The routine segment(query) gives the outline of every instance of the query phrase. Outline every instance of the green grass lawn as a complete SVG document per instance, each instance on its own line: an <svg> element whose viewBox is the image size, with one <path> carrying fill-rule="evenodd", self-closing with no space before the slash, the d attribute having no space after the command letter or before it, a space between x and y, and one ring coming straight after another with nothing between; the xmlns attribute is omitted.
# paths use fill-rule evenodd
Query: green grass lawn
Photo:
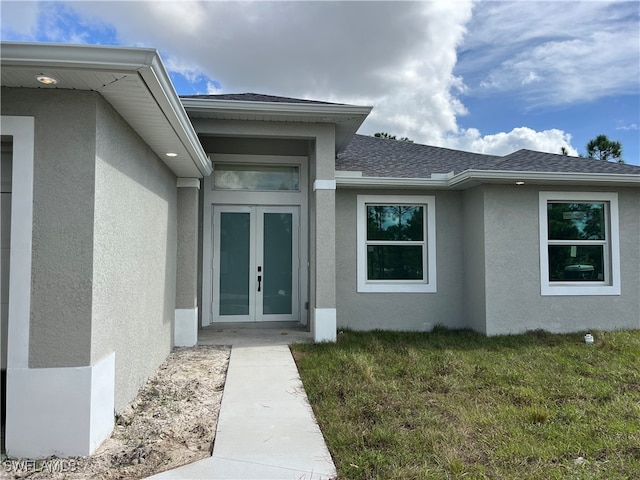
<svg viewBox="0 0 640 480"><path fill-rule="evenodd" d="M567 479L640 479L640 331L606 333L594 332L595 344L585 345L582 334L554 335L543 332L488 338L474 332L437 329L430 333L343 332L335 344L299 344L291 346L308 396L333 458L341 479Z"/></svg>

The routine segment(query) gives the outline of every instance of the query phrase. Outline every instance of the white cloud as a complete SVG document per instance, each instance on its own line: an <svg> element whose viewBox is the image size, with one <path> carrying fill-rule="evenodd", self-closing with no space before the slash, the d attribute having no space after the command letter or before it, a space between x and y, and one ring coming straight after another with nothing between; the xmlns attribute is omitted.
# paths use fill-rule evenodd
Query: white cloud
<svg viewBox="0 0 640 480"><path fill-rule="evenodd" d="M470 55L462 56L458 69L475 93L498 94L515 92L526 100L530 107L534 107L583 102L618 94L637 94L640 74L640 20L640 13L636 2L597 1L588 2L568 1L542 2L483 2L476 7L463 48Z"/></svg>
<svg viewBox="0 0 640 480"><path fill-rule="evenodd" d="M635 123L630 123L632 124L624 125L620 126L616 128L616 130L627 131L635 131L639 130L639 126Z"/></svg>
<svg viewBox="0 0 640 480"><path fill-rule="evenodd" d="M521 84L525 85L536 82L541 80L539 76L535 73L535 72L531 71L526 75L526 77L522 79Z"/></svg>
<svg viewBox="0 0 640 480"><path fill-rule="evenodd" d="M446 138L443 146L451 148L494 155L505 155L521 149L526 149L560 154L562 146L566 148L569 155L578 156L578 151L571 144L571 135L561 130L553 129L542 131L536 131L527 127L518 127L509 132L503 132L482 136L479 130L473 128L462 130L459 135L450 136Z"/></svg>
<svg viewBox="0 0 640 480"><path fill-rule="evenodd" d="M2 20L1 22L2 38L9 34L19 37L28 38L33 35L38 22L39 8L37 3L33 2L29 2L7 1L3 0L0 5L1 15Z"/></svg>
<svg viewBox="0 0 640 480"><path fill-rule="evenodd" d="M565 104L636 89L639 74L638 17L637 4L613 2L475 2L471 0L412 2L290 2L142 1L106 2L76 1L61 3L3 2L2 37L10 26L14 34L33 39L37 28L45 29L48 41L93 42L91 30L108 31L120 45L158 47L168 69L207 90L202 93L253 92L374 106L374 110L360 132L367 134L384 131L419 142L490 153L509 153L509 149L529 148L555 152L563 145L576 155L569 133L556 129L537 131L524 127L483 136L478 129L460 129L459 117L468 113L461 95L509 95L510 102L526 99L528 106ZM71 17L78 20L70 30L60 19Z"/></svg>
<svg viewBox="0 0 640 480"><path fill-rule="evenodd" d="M472 9L471 0L453 2L446 1L414 2L182 2L166 4L162 2L126 2L117 8L103 2L81 2L68 4L85 16L116 25L119 42L123 44L154 46L163 52L168 68L195 82L205 76L216 82L215 92L254 92L375 106L366 126L429 143L439 141L443 133L457 130L457 116L467 113L464 105L455 97L466 89L463 80L452 73L457 61L457 47L461 44Z"/></svg>

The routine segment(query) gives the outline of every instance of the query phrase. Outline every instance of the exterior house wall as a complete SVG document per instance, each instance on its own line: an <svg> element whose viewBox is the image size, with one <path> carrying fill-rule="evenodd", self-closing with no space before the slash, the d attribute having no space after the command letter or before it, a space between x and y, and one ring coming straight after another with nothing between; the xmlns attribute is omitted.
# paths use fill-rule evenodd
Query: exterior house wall
<svg viewBox="0 0 640 480"><path fill-rule="evenodd" d="M486 333L486 296L485 273L485 233L484 210L484 189L480 186L463 192L463 218L464 232L463 236L464 248L464 269L465 301L467 325L474 330Z"/></svg>
<svg viewBox="0 0 640 480"><path fill-rule="evenodd" d="M540 286L538 215L539 188L524 186L484 186L485 236L486 300L487 312L486 333L490 335L518 333L533 329L543 329L553 332L564 332L594 329L639 328L640 324L640 273L637 266L640 262L640 192L636 189L599 189L589 188L588 191L618 191L619 200L621 276L622 295L598 296L542 296ZM587 189L569 188L547 188L547 190L582 191Z"/></svg>
<svg viewBox="0 0 640 480"><path fill-rule="evenodd" d="M58 90L2 88L2 115L35 116L33 208L32 280L31 293L31 318L29 332L29 367L72 367L89 365L91 357L91 309L93 266L93 245L96 103L96 93Z"/></svg>
<svg viewBox="0 0 640 480"><path fill-rule="evenodd" d="M176 296L177 189L175 176L111 106L99 97L96 135L94 263L93 276L91 361L95 362L111 352L115 352L115 408L118 412L135 396L139 388L167 356L171 348Z"/></svg>
<svg viewBox="0 0 640 480"><path fill-rule="evenodd" d="M18 165L27 172L27 161L34 167L24 185L14 191L29 204L31 250L30 321L27 329L10 317L9 334L19 341L10 343L7 376L7 451L12 456L88 455L112 432L114 410L122 409L170 351L175 303L176 254L176 178L99 93L78 91L6 88L2 90L2 115L21 120L24 126L32 122L32 156L21 155ZM23 360L21 334L27 339Z"/></svg>
<svg viewBox="0 0 640 480"><path fill-rule="evenodd" d="M412 195L424 194L435 195L437 267L437 293L357 293L357 254L356 221L357 195L365 193L369 195L401 195L407 192L387 190L356 190L338 189L336 197L336 265L337 321L338 328L351 328L357 330L368 330L379 329L394 330L427 331L438 325L454 328L465 328L464 289L463 225L462 221L463 209L461 192L423 192L411 191Z"/></svg>

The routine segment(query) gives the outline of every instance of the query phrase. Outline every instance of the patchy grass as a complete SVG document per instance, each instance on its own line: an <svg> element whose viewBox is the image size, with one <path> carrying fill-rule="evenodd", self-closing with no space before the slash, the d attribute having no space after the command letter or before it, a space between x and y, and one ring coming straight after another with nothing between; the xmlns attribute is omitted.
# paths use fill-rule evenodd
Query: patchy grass
<svg viewBox="0 0 640 480"><path fill-rule="evenodd" d="M583 334L555 335L543 332L488 338L470 331L448 331L440 328L431 333L341 332L336 344L299 344L291 346L307 393L337 467L340 479L448 479L452 478L585 479L640 479L640 331L607 333L595 332L595 344L584 345Z"/></svg>

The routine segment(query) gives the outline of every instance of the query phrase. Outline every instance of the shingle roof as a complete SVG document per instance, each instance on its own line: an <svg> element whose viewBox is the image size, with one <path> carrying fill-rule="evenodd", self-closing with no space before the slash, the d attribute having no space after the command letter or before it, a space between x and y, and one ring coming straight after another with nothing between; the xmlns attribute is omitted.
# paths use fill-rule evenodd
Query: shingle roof
<svg viewBox="0 0 640 480"><path fill-rule="evenodd" d="M474 170L565 173L607 173L640 175L640 166L609 162L595 159L566 156L526 150L520 150L505 156L497 156L474 153L368 136L356 135L343 152L339 154L336 160L336 171L359 171L366 177L417 178L429 178L432 173L447 173L452 171L456 174L466 170Z"/></svg>
<svg viewBox="0 0 640 480"><path fill-rule="evenodd" d="M640 175L640 166L606 161L597 159L568 156L547 153L523 149L502 157L492 164L486 165L481 169L492 170L525 171L538 172L569 173L601 173L624 174L633 174Z"/></svg>
<svg viewBox="0 0 640 480"><path fill-rule="evenodd" d="M345 150L339 154L336 160L336 170L361 171L364 177L429 178L432 173L448 173L452 171L456 173L472 168L476 165L490 162L500 158L492 156L418 144L402 141L359 135L355 135Z"/></svg>
<svg viewBox="0 0 640 480"><path fill-rule="evenodd" d="M320 101L277 96L253 93L243 93L241 94L226 94L204 95L185 95L180 98L190 98L203 99L222 100L245 101L252 102L283 103L304 104L335 105L342 105L335 103Z"/></svg>

